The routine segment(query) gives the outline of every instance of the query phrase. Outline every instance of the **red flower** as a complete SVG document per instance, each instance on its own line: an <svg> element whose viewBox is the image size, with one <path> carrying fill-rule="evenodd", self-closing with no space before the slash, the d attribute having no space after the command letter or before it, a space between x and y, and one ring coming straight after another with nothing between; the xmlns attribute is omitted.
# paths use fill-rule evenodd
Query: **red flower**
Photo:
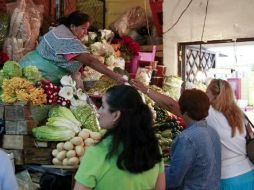
<svg viewBox="0 0 254 190"><path fill-rule="evenodd" d="M140 50L140 45L130 37L128 36L123 36L121 40L120 41L120 50L123 56L126 60L131 60L136 54L137 56Z"/></svg>
<svg viewBox="0 0 254 190"><path fill-rule="evenodd" d="M0 65L3 65L6 61L10 60L9 56L5 53L4 52L0 52Z"/></svg>

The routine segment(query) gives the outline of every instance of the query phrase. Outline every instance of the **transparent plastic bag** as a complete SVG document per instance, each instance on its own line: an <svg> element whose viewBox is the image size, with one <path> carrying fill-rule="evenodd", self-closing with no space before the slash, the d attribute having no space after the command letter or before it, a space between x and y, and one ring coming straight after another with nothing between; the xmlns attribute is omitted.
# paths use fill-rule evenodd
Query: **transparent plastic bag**
<svg viewBox="0 0 254 190"><path fill-rule="evenodd" d="M0 51L3 47L4 41L8 34L8 27L10 18L8 14L5 12L1 12L0 15Z"/></svg>
<svg viewBox="0 0 254 190"><path fill-rule="evenodd" d="M31 179L31 177L27 170L23 170L25 171L20 172L17 174L16 175L17 180L19 188L19 190L35 190L33 183Z"/></svg>
<svg viewBox="0 0 254 190"><path fill-rule="evenodd" d="M129 33L130 29L138 29L144 26L146 26L146 13L144 9L138 6L136 7L134 7L125 13L118 19L111 24L110 27L113 31L117 33L121 36L126 35Z"/></svg>
<svg viewBox="0 0 254 190"><path fill-rule="evenodd" d="M35 5L32 0L18 0L13 10L10 22L10 27L8 37L5 41L3 49L5 53L7 53L12 60L18 61L27 53L35 49L39 35L40 28L42 23L43 5Z"/></svg>

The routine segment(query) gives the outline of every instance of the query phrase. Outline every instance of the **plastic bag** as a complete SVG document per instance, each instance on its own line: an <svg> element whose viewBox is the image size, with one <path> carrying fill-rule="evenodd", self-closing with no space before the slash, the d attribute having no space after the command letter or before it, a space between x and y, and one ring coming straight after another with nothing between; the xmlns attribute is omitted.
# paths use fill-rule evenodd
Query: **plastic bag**
<svg viewBox="0 0 254 190"><path fill-rule="evenodd" d="M8 34L8 30L9 20L10 20L9 16L7 12L7 8L6 5L5 0L0 0L0 52L3 48L4 41Z"/></svg>
<svg viewBox="0 0 254 190"><path fill-rule="evenodd" d="M110 27L113 31L117 33L121 36L126 35L128 34L130 29L136 29L146 26L146 13L144 9L138 6L131 9L124 14L118 19L110 25Z"/></svg>
<svg viewBox="0 0 254 190"><path fill-rule="evenodd" d="M3 49L5 53L7 53L12 60L18 61L27 53L31 51L35 48L37 44L37 40L39 36L39 32L42 22L43 5L35 5L33 1L31 0L18 0L16 4L16 8L14 9L11 17L9 34L5 41Z"/></svg>
<svg viewBox="0 0 254 190"><path fill-rule="evenodd" d="M19 190L35 190L33 183L31 179L30 175L27 170L23 170L25 171L20 172L17 174L16 175L17 180L19 188Z"/></svg>
<svg viewBox="0 0 254 190"><path fill-rule="evenodd" d="M47 79L53 82L54 84L59 85L62 77L63 76L68 74L68 72L64 69L57 66L52 62L42 58L36 50L34 50L21 59L19 63L20 63L21 67L25 68L24 67L32 65L36 66L42 74L43 78Z"/></svg>

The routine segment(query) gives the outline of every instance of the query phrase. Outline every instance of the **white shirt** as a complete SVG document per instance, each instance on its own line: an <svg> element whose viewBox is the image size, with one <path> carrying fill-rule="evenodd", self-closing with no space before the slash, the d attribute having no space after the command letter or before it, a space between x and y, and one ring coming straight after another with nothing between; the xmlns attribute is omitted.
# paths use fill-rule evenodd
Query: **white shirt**
<svg viewBox="0 0 254 190"><path fill-rule="evenodd" d="M208 123L208 125L214 128L217 132L219 134L222 147L222 154L221 152L222 158L222 163L221 178L224 179L234 177L248 172L254 169L254 165L251 162L246 155L246 141L245 137L246 135L246 131L245 129L243 134L240 134L238 130L236 130L236 134L233 138L231 132L232 132L231 128L224 114L216 110L210 106L209 113L208 117L206 119Z"/></svg>

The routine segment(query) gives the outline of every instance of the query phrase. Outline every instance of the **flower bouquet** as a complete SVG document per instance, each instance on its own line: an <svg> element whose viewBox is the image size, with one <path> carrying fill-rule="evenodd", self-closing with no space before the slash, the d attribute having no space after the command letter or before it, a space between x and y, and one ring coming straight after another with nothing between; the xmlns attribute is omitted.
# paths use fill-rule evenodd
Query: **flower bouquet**
<svg viewBox="0 0 254 190"><path fill-rule="evenodd" d="M123 36L121 40L119 41L120 45L120 48L119 49L121 53L121 56L127 61L131 61L134 57L138 55L140 51L140 45L130 37L128 36Z"/></svg>
<svg viewBox="0 0 254 190"><path fill-rule="evenodd" d="M125 65L125 69L130 73L135 73L137 69L137 61L140 50L140 45L130 37L128 36L123 36L120 40L116 40L117 45L114 45L117 56L118 55L121 57L123 57L126 63Z"/></svg>

